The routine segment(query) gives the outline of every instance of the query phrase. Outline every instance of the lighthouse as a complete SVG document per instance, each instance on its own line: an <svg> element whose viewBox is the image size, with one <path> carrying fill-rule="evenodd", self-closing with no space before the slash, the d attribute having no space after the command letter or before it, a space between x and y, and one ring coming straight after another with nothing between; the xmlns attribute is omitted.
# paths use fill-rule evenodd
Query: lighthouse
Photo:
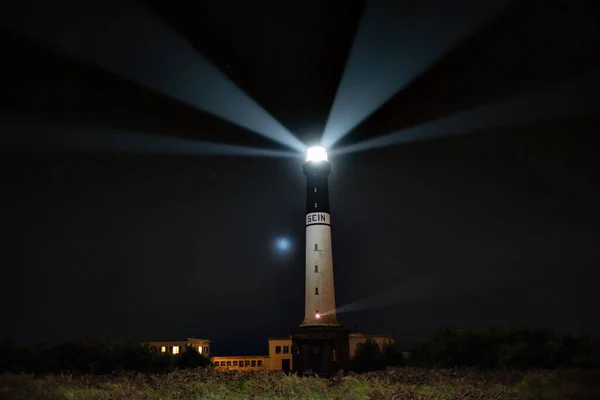
<svg viewBox="0 0 600 400"><path fill-rule="evenodd" d="M294 371L301 373L307 371L326 376L336 372L340 369L347 370L349 359L349 332L337 321L334 282L331 231L331 218L329 206L329 198L328 181L331 170L326 148L316 146L307 149L306 162L303 166L303 172L306 177L306 202L305 225L306 232L305 275L305 312L303 322L292 332L292 347Z"/></svg>
<svg viewBox="0 0 600 400"><path fill-rule="evenodd" d="M305 221L306 229L305 280L305 313L304 320L300 326L339 326L335 310L335 299L331 233L331 220L329 204L328 180L332 165L328 162L326 149L322 147L312 147L307 150L306 161L303 167L303 172L306 177L306 216Z"/></svg>

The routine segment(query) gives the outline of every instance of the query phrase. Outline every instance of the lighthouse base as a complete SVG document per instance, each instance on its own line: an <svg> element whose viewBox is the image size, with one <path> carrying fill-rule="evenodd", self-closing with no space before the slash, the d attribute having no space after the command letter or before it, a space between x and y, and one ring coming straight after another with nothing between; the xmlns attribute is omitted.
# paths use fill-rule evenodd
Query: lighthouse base
<svg viewBox="0 0 600 400"><path fill-rule="evenodd" d="M345 329L341 326L300 326L293 330L292 337L292 341L293 361L294 371L300 374L309 372L323 376L329 376L341 370L348 371L349 367L349 335L350 331Z"/></svg>

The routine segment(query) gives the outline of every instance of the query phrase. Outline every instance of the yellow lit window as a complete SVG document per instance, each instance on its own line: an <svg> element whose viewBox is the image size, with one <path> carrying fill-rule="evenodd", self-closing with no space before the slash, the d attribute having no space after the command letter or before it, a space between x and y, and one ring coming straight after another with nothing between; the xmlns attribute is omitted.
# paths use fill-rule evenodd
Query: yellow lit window
<svg viewBox="0 0 600 400"><path fill-rule="evenodd" d="M163 353L167 352L166 351L166 346L161 346L160 351Z"/></svg>
<svg viewBox="0 0 600 400"><path fill-rule="evenodd" d="M179 346L173 346L173 354L178 354L179 352Z"/></svg>
<svg viewBox="0 0 600 400"><path fill-rule="evenodd" d="M198 351L201 355L203 352L202 346L198 346Z"/></svg>

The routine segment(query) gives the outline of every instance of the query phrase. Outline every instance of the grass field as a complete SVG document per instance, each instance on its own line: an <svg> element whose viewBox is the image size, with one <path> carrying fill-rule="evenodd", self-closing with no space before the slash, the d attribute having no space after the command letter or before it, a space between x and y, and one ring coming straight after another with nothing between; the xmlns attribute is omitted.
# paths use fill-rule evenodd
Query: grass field
<svg viewBox="0 0 600 400"><path fill-rule="evenodd" d="M124 373L107 376L91 375L48 375L40 376L7 373L0 375L0 398L24 400L85 399L137 400L172 399L373 399L594 399L600 399L600 371L539 371L522 373L516 372L485 372L462 370L430 370L414 368L399 368L381 372L356 375L339 376L330 380L315 377L301 378L274 372L248 373L221 373L208 368L191 371L180 371L164 374L142 374Z"/></svg>

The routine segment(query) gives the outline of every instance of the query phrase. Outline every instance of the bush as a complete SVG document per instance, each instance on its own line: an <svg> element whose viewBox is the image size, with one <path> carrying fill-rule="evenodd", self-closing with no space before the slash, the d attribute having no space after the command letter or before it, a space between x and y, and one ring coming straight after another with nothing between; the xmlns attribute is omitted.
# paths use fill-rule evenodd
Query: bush
<svg viewBox="0 0 600 400"><path fill-rule="evenodd" d="M177 363L177 367L180 369L186 369L202 367L206 367L211 364L209 359L201 354L197 351L191 346L187 346L185 350L182 355L178 358Z"/></svg>

